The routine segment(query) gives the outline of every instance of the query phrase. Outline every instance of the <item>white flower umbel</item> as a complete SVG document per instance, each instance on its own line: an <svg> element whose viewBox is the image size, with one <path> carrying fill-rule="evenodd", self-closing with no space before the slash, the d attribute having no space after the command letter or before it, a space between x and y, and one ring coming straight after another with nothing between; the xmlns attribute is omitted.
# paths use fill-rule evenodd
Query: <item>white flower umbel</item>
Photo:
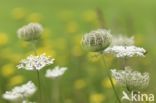
<svg viewBox="0 0 156 103"><path fill-rule="evenodd" d="M27 58L20 61L19 65L17 65L18 70L19 69L34 70L39 70L48 65L53 64L54 59L53 59L50 57L45 55L45 53L42 54L38 56L31 55L27 57Z"/></svg>
<svg viewBox="0 0 156 103"><path fill-rule="evenodd" d="M146 52L146 50L142 48L134 46L115 46L107 48L104 52L106 53L110 53L115 55L117 58L130 57L139 56L144 57L144 55Z"/></svg>
<svg viewBox="0 0 156 103"><path fill-rule="evenodd" d="M112 41L111 46L130 46L134 45L135 41L134 43L134 37L132 36L133 37L128 37L124 35L114 35L116 36L112 36Z"/></svg>
<svg viewBox="0 0 156 103"><path fill-rule="evenodd" d="M26 84L19 86L18 86L14 88L10 91L6 91L3 95L3 98L10 101L16 101L23 100L32 95L36 92L37 88L36 87L32 81L27 82Z"/></svg>
<svg viewBox="0 0 156 103"><path fill-rule="evenodd" d="M56 66L55 68L51 70L52 69L48 69L45 76L48 78L56 78L64 74L64 72L68 69L66 67L62 67Z"/></svg>
<svg viewBox="0 0 156 103"><path fill-rule="evenodd" d="M143 73L143 74L137 71L133 71L128 67L126 67L125 70L114 70L116 69L111 70L112 74L112 75L115 79L119 85L124 86L129 90L135 90L139 91L137 90L142 90L148 87L150 78L149 75L149 73L145 73L147 72Z"/></svg>

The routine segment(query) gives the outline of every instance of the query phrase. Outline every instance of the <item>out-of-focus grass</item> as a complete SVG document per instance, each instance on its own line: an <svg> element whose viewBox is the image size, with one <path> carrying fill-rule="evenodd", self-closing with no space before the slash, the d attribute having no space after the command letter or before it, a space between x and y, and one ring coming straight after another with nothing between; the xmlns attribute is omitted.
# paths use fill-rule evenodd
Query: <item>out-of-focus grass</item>
<svg viewBox="0 0 156 103"><path fill-rule="evenodd" d="M96 8L100 8L103 12L104 19L106 28L111 29L113 34L117 34L134 35L137 45L145 47L148 52L146 58L136 59L132 60L132 63L129 63L136 69L142 71L146 71L150 72L151 79L150 84L148 91L154 93L156 92L155 88L155 74L156 70L155 69L156 65L155 61L156 53L155 43L156 23L156 1L154 0L84 0L24 0L6 0L4 1L0 1L0 68L0 83L1 87L0 92L0 96L6 90L11 89L13 86L18 85L32 79L35 83L34 74L27 71L21 70L17 70L16 65L20 59L24 58L29 55L33 53L29 44L21 41L17 38L16 33L17 29L22 26L30 22L39 22L44 25L45 30L39 46L38 44L38 52L40 53L44 52L52 56L56 59L55 65L67 66L69 69L65 75L61 79L61 99L62 103L109 103L113 103L112 98L114 95L105 76L104 70L100 64L99 58L94 54L89 54L82 50L80 43L81 37L85 32L96 29L100 27L99 22L97 19ZM46 79L44 77L45 70L42 71L43 75L42 85L44 92L45 98L45 103L49 102L50 93L49 92L52 84ZM0 99L0 103L5 103L4 99ZM111 61L113 59L109 57L107 61ZM36 96L31 100L35 100ZM116 67L111 65L110 67ZM119 66L116 64L117 68Z"/></svg>

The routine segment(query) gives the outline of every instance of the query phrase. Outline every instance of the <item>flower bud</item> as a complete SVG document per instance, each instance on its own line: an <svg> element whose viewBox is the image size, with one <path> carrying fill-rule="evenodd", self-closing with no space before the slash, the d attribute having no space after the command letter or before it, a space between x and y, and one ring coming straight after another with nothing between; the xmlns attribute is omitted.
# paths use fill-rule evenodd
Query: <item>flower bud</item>
<svg viewBox="0 0 156 103"><path fill-rule="evenodd" d="M110 31L103 29L97 29L99 30L88 32L90 33L86 33L83 37L81 42L83 47L85 47L83 48L89 51L96 52L101 51L107 48L111 43L112 39L112 34L111 36Z"/></svg>
<svg viewBox="0 0 156 103"><path fill-rule="evenodd" d="M41 25L37 23L29 23L29 24L22 27L17 31L18 37L23 40L28 41L36 40L40 38L41 34L43 31L42 25Z"/></svg>

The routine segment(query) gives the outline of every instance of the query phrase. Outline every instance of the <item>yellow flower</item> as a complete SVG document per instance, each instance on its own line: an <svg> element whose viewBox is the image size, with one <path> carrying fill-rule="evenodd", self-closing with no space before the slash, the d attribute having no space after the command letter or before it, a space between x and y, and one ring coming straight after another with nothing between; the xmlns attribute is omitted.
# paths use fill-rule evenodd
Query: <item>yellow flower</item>
<svg viewBox="0 0 156 103"><path fill-rule="evenodd" d="M7 49L3 49L3 51L1 53L1 57L2 57L6 59L7 59L13 63L17 63L17 61L22 60L20 59L24 56L23 55L18 53L12 52L10 48L5 48ZM5 55L8 54L10 55Z"/></svg>
<svg viewBox="0 0 156 103"><path fill-rule="evenodd" d="M102 81L102 86L105 88L112 88L112 86L110 80L107 78ZM112 78L114 86L115 84L116 86L116 82L115 79Z"/></svg>
<svg viewBox="0 0 156 103"><path fill-rule="evenodd" d="M27 19L28 22L40 22L42 19L43 18L41 14L37 13L33 13L29 15Z"/></svg>
<svg viewBox="0 0 156 103"><path fill-rule="evenodd" d="M24 80L24 77L20 75L17 75L13 77L9 80L9 86L13 86L21 84Z"/></svg>
<svg viewBox="0 0 156 103"><path fill-rule="evenodd" d="M13 18L18 19L16 20L23 19L26 15L26 11L22 8L14 8L12 12L12 14Z"/></svg>
<svg viewBox="0 0 156 103"><path fill-rule="evenodd" d="M81 79L77 80L76 80L74 84L75 89L79 90L85 88L86 86L87 85L85 80Z"/></svg>
<svg viewBox="0 0 156 103"><path fill-rule="evenodd" d="M4 45L8 43L8 37L6 33L0 32L0 46Z"/></svg>
<svg viewBox="0 0 156 103"><path fill-rule="evenodd" d="M100 60L100 56L99 53L94 52L90 52L88 55L88 59L93 62L96 62Z"/></svg>
<svg viewBox="0 0 156 103"><path fill-rule="evenodd" d="M96 12L91 10L87 10L89 11L85 11L83 14L83 19L88 22L91 22L96 20Z"/></svg>
<svg viewBox="0 0 156 103"><path fill-rule="evenodd" d="M52 50L52 48L48 46L44 46L46 47L42 47L38 48L37 52L39 56L39 54L41 54L46 53L46 55L49 55L53 57L57 55L56 54L54 50ZM49 43L48 42L48 44L49 44Z"/></svg>
<svg viewBox="0 0 156 103"><path fill-rule="evenodd" d="M67 32L72 33L77 32L78 28L78 24L74 21L70 22L67 24Z"/></svg>
<svg viewBox="0 0 156 103"><path fill-rule="evenodd" d="M12 64L7 64L3 66L1 70L1 74L5 77L8 77L14 74L15 70L14 67L16 67Z"/></svg>
<svg viewBox="0 0 156 103"><path fill-rule="evenodd" d="M93 93L95 94L91 94L90 97L90 103L103 103L104 99L105 101L105 96L103 94L99 93Z"/></svg>

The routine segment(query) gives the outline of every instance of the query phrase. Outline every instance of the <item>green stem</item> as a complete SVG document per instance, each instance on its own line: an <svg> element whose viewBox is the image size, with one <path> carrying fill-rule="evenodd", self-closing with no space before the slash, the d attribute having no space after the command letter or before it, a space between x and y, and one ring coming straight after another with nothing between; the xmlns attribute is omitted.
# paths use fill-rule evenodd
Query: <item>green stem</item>
<svg viewBox="0 0 156 103"><path fill-rule="evenodd" d="M107 70L106 69L108 77L112 86L114 93L119 103L122 103L119 96L118 95L117 91L114 84L110 74L109 71L109 70L106 64L104 57L102 59L102 63L103 65Z"/></svg>
<svg viewBox="0 0 156 103"><path fill-rule="evenodd" d="M37 71L37 76L39 89L39 99L41 103L42 103L42 93L40 80L40 74L38 70Z"/></svg>
<svg viewBox="0 0 156 103"><path fill-rule="evenodd" d="M60 102L59 99L60 101L59 96L59 78L55 78L53 85L53 89L52 94L53 98L52 96L53 100L53 103L59 103Z"/></svg>
<svg viewBox="0 0 156 103"><path fill-rule="evenodd" d="M42 93L41 86L40 75L39 70L36 70L37 74L37 78L39 89L39 101L42 103ZM33 40L32 42L32 46L34 51L34 55L36 55L37 57L37 53L36 42L38 41Z"/></svg>

